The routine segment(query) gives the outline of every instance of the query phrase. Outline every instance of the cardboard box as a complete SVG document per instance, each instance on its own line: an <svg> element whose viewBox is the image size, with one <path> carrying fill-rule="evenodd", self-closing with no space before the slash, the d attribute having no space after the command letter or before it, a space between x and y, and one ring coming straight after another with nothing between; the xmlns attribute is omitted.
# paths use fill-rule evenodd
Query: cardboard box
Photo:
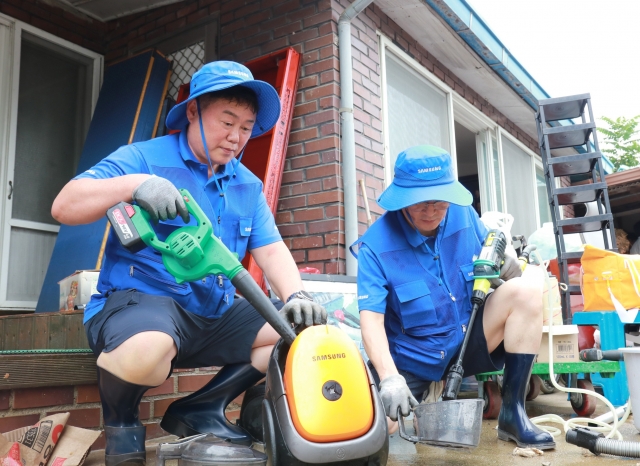
<svg viewBox="0 0 640 466"><path fill-rule="evenodd" d="M559 363L566 362L579 362L578 333L578 325L552 325L553 337L553 362ZM549 327L545 326L543 328L542 340L537 360L538 363L549 362L549 352L548 348L549 340Z"/></svg>
<svg viewBox="0 0 640 466"><path fill-rule="evenodd" d="M99 271L95 270L80 270L58 282L60 286L59 309L61 312L74 310L76 306L81 306L85 305L90 301L91 295L97 293L97 287Z"/></svg>

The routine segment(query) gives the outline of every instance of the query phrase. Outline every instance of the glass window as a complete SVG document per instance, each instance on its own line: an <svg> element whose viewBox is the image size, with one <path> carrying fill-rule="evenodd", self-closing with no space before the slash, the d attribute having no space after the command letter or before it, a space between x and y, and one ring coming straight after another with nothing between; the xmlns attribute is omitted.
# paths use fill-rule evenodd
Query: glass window
<svg viewBox="0 0 640 466"><path fill-rule="evenodd" d="M496 137L493 135L491 139L492 143L492 151L493 169L494 175L493 177L495 185L496 199L496 211L504 212L502 189L502 185L501 168L499 159L499 155L497 141Z"/></svg>
<svg viewBox="0 0 640 466"><path fill-rule="evenodd" d="M390 166L394 166L397 155L406 148L422 144L434 145L450 151L450 134L447 95L436 88L390 53L386 53L386 59L387 109L389 134Z"/></svg>
<svg viewBox="0 0 640 466"><path fill-rule="evenodd" d="M505 181L506 202L507 212L515 218L512 228L512 235L524 235L528 238L537 228L535 205L533 194L535 192L533 183L534 177L532 161L532 157L507 138L501 137L502 145Z"/></svg>
<svg viewBox="0 0 640 466"><path fill-rule="evenodd" d="M546 183L542 167L537 165L536 166L536 186L539 210L540 225L548 222L552 222L550 207L548 198L547 191Z"/></svg>

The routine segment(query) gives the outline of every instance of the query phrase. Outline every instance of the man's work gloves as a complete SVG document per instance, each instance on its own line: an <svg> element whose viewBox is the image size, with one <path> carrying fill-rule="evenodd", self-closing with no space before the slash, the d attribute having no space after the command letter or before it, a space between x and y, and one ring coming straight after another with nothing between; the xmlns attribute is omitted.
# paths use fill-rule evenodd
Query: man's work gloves
<svg viewBox="0 0 640 466"><path fill-rule="evenodd" d="M282 317L288 322L292 323L301 330L314 325L322 325L327 323L327 313L324 307L312 301L304 299L296 298L287 302L279 312Z"/></svg>
<svg viewBox="0 0 640 466"><path fill-rule="evenodd" d="M505 254L504 262L500 270L500 278L505 281L507 281L513 278L522 276L522 271L520 267L520 261L514 257L508 254Z"/></svg>
<svg viewBox="0 0 640 466"><path fill-rule="evenodd" d="M418 401L415 399L406 383L405 378L397 373L386 378L380 382L379 393L387 416L393 421L397 421L398 407L401 410L402 416L409 416L411 408L419 405Z"/></svg>
<svg viewBox="0 0 640 466"><path fill-rule="evenodd" d="M186 224L189 220L189 213L181 194L175 186L168 180L164 178L153 175L143 182L134 189L132 196L133 200L143 209L148 213L153 221L173 219L179 214Z"/></svg>

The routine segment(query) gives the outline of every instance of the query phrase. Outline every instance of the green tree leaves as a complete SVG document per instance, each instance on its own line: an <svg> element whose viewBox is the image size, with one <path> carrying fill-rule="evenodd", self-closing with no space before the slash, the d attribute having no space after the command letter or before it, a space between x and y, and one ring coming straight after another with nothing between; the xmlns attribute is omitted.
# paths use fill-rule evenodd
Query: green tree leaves
<svg viewBox="0 0 640 466"><path fill-rule="evenodd" d="M604 135L605 148L601 149L609 158L614 166L614 171L618 171L623 166L628 168L637 166L640 162L640 128L637 128L640 123L640 115L630 118L620 117L613 119L606 117L600 118L609 126L605 128L597 127L598 131Z"/></svg>

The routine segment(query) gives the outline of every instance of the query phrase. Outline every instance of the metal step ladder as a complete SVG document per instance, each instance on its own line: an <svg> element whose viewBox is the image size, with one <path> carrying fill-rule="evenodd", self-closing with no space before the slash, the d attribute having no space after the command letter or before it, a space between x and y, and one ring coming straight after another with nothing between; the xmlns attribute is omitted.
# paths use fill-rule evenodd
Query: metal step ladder
<svg viewBox="0 0 640 466"><path fill-rule="evenodd" d="M580 262L582 252L566 252L565 234L601 231L603 236L605 249L617 251L614 228L607 187L591 104L590 93L578 95L540 100L536 120L539 143L558 254L558 263L561 282L569 284L568 264ZM596 202L598 214L575 218L563 218L562 211L565 206ZM564 324L572 323L570 294L580 294L580 287L572 284L566 291L562 291L562 310ZM559 177L582 175L589 179L591 183L559 188ZM566 155L572 148L578 150L578 154Z"/></svg>

